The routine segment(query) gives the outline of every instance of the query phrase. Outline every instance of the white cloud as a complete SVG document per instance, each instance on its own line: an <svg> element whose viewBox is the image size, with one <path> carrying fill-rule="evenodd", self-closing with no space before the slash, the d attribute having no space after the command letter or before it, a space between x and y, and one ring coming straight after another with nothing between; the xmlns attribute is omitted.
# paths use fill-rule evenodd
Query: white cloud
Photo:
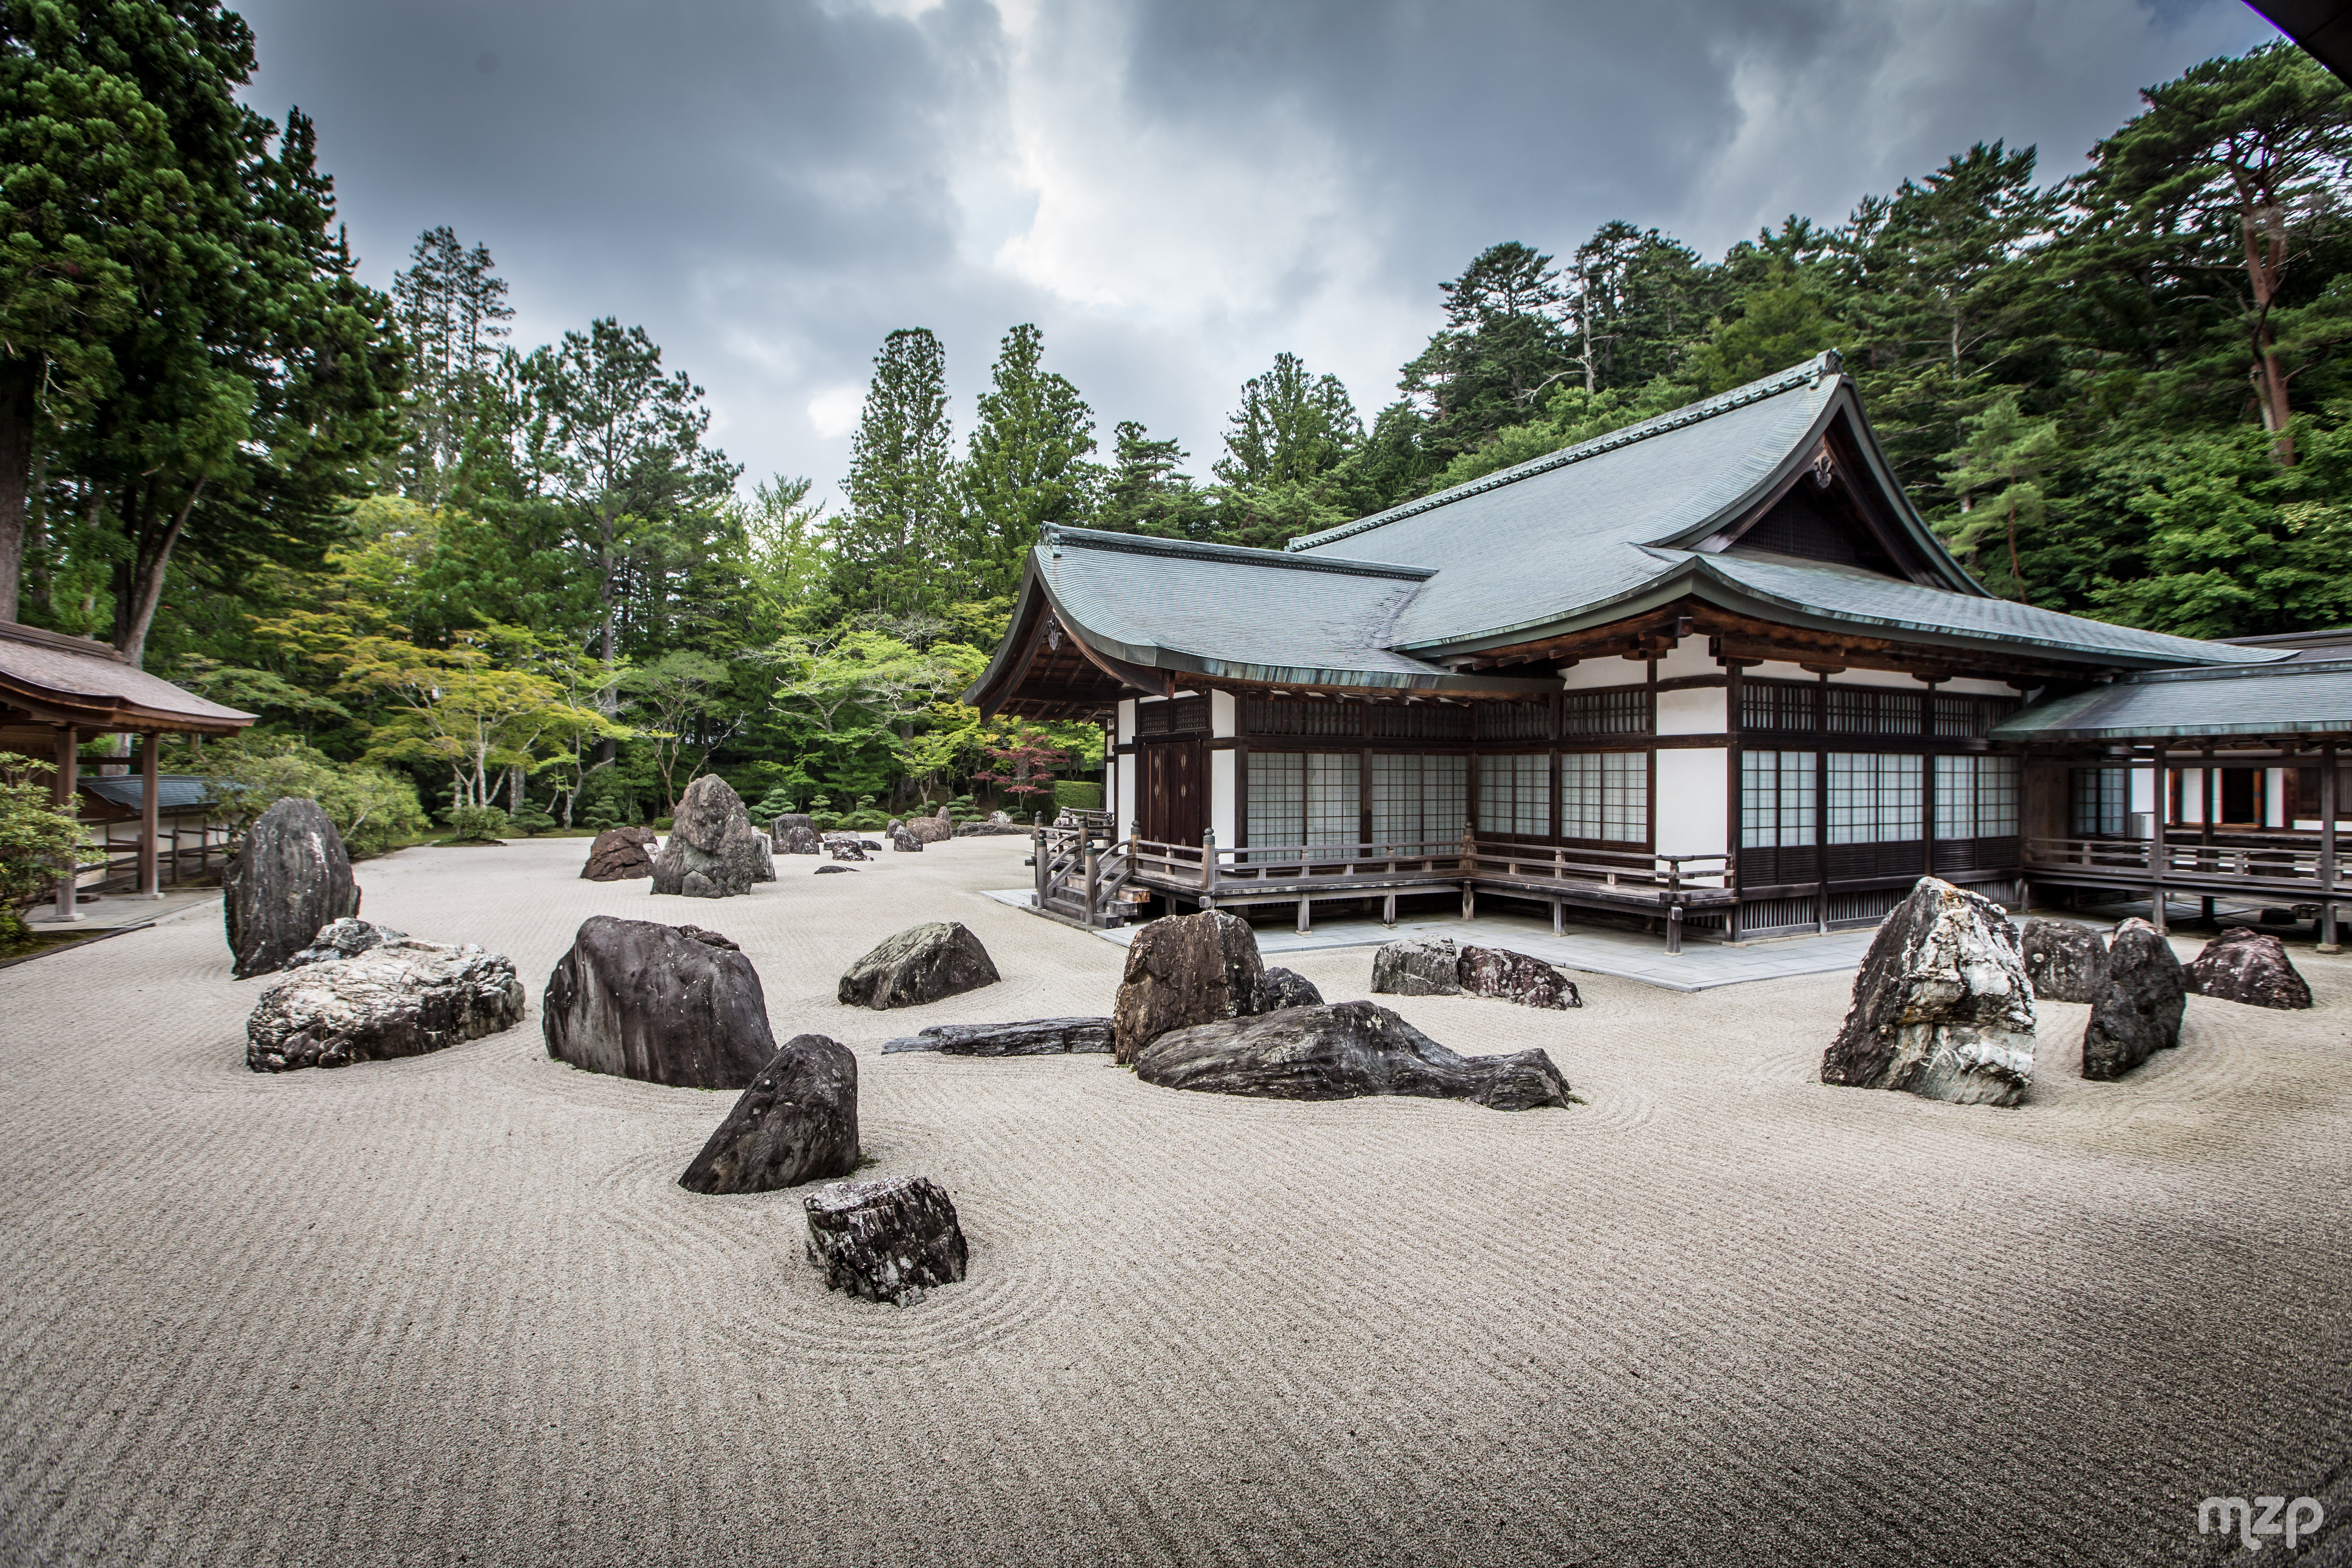
<svg viewBox="0 0 2352 1568"><path fill-rule="evenodd" d="M821 392L807 402L806 412L810 424L821 438L833 441L846 436L856 426L862 409L865 388L855 384L832 387Z"/></svg>

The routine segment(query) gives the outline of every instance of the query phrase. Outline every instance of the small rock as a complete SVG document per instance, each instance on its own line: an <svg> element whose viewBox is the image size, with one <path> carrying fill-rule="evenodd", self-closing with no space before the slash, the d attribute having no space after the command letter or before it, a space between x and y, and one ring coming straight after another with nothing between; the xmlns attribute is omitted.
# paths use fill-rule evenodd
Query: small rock
<svg viewBox="0 0 2352 1568"><path fill-rule="evenodd" d="M961 922L927 922L895 934L860 958L840 979L836 994L841 1005L867 1006L878 1010L921 1005L997 983L1001 976L980 939Z"/></svg>
<svg viewBox="0 0 2352 1568"><path fill-rule="evenodd" d="M234 956L232 976L241 979L278 970L289 955L311 946L319 931L334 921L359 915L361 897L346 850L330 817L315 801L290 797L275 802L255 823L223 872L224 914L227 942Z"/></svg>
<svg viewBox="0 0 2352 1568"><path fill-rule="evenodd" d="M929 1178L920 1175L832 1183L804 1199L807 1260L824 1271L828 1287L904 1307L921 1300L929 1289L965 1279L969 1250L950 1197Z"/></svg>
<svg viewBox="0 0 2352 1568"><path fill-rule="evenodd" d="M1528 1006L1558 1009L1580 1007L1580 997L1574 984L1560 970L1535 957L1506 950L1465 945L1460 951L1457 962L1458 988L1466 994L1501 999Z"/></svg>
<svg viewBox="0 0 2352 1568"><path fill-rule="evenodd" d="M2071 921L2035 918L2025 921L2020 952L2036 999L2090 1004L2096 999L2108 969L2107 947L2095 930Z"/></svg>
<svg viewBox="0 0 2352 1568"><path fill-rule="evenodd" d="M510 1027L523 1017L527 997L509 960L473 945L452 947L394 936L352 956L312 961L263 992L247 1023L247 1065L253 1071L272 1073L427 1054Z"/></svg>
<svg viewBox="0 0 2352 1568"><path fill-rule="evenodd" d="M2286 908L2267 907L2261 910L2257 918L2262 924L2291 925L2299 923L2299 917L2294 910Z"/></svg>
<svg viewBox="0 0 2352 1568"><path fill-rule="evenodd" d="M654 871L653 854L656 842L654 833L642 826L621 826L604 830L593 839L580 879L601 882L651 877Z"/></svg>
<svg viewBox="0 0 2352 1568"><path fill-rule="evenodd" d="M1822 1061L1823 1084L1896 1089L1955 1103L2018 1104L2030 1086L2036 1024L2032 983L2024 970L2015 930L1999 906L1982 896L1931 877L1921 879L1907 900L1884 920L1853 984L1852 1007Z"/></svg>
<svg viewBox="0 0 2352 1568"><path fill-rule="evenodd" d="M683 1188L704 1194L765 1192L854 1173L861 1157L857 1109L857 1073L855 1054L826 1036L808 1034L794 1037L775 1051L678 1181Z"/></svg>
<svg viewBox="0 0 2352 1568"><path fill-rule="evenodd" d="M2178 1046L2184 1010L2185 981L2184 969L2166 940L2147 920L2128 919L2118 926L2110 947L2103 955L2103 971L2082 1045L2081 1074L2085 1079L2112 1080L2143 1063L2158 1050Z"/></svg>
<svg viewBox="0 0 2352 1568"><path fill-rule="evenodd" d="M857 839L847 837L836 837L826 840L827 847L835 861L864 861L866 858L865 849Z"/></svg>
<svg viewBox="0 0 2352 1568"><path fill-rule="evenodd" d="M317 933L312 945L289 957L282 967L290 970L307 964L352 957L389 942L405 939L407 933L349 917L331 923Z"/></svg>
<svg viewBox="0 0 2352 1568"><path fill-rule="evenodd" d="M1461 990L1459 952L1453 940L1440 937L1400 940L1384 944L1375 953L1370 989L1373 993L1409 995L1457 995Z"/></svg>
<svg viewBox="0 0 2352 1568"><path fill-rule="evenodd" d="M696 928L595 916L584 922L550 977L543 999L542 1027L549 1055L580 1068L670 1086L739 1090L748 1088L776 1050L758 973L748 958L722 936Z"/></svg>
<svg viewBox="0 0 2352 1568"><path fill-rule="evenodd" d="M2314 1005L2310 987L2290 962L2284 944L2276 935L2241 927L2221 931L2185 968L2185 984L2191 993L2251 1005L2284 1010L2306 1009Z"/></svg>
<svg viewBox="0 0 2352 1568"><path fill-rule="evenodd" d="M1465 1058L1434 1042L1389 1009L1359 1000L1332 1005L1295 1007L1169 1032L1150 1043L1135 1061L1138 1079L1162 1088L1316 1101L1380 1094L1461 1099L1505 1110L1566 1105L1570 1086L1539 1047L1507 1056Z"/></svg>
<svg viewBox="0 0 2352 1568"><path fill-rule="evenodd" d="M991 1057L1108 1052L1112 1049L1113 1021L1107 1017L1063 1017L999 1025L939 1025L921 1029L916 1036L885 1041L883 1052L940 1051L947 1054Z"/></svg>
<svg viewBox="0 0 2352 1568"><path fill-rule="evenodd" d="M857 841L859 847L866 851L877 853L883 850L884 845L877 840L862 838Z"/></svg>
<svg viewBox="0 0 2352 1568"><path fill-rule="evenodd" d="M1139 1052L1154 1038L1174 1029L1264 1012L1264 966L1248 923L1223 910L1208 910L1189 917L1163 917L1138 928L1129 945L1115 1005L1115 1059L1123 1064L1134 1061Z"/></svg>
<svg viewBox="0 0 2352 1568"><path fill-rule="evenodd" d="M895 851L919 853L926 847L924 842L902 827L891 835L891 847Z"/></svg>
<svg viewBox="0 0 2352 1568"><path fill-rule="evenodd" d="M775 846L780 852L795 855L818 855L824 852L824 841L820 833L803 818L779 817L778 821L781 826L775 837Z"/></svg>
<svg viewBox="0 0 2352 1568"><path fill-rule="evenodd" d="M814 868L814 874L855 874L856 867L836 864L826 864Z"/></svg>
<svg viewBox="0 0 2352 1568"><path fill-rule="evenodd" d="M1265 967L1263 975L1262 1011L1270 1012L1289 1007L1323 1005L1324 999L1317 987L1304 977L1286 967Z"/></svg>

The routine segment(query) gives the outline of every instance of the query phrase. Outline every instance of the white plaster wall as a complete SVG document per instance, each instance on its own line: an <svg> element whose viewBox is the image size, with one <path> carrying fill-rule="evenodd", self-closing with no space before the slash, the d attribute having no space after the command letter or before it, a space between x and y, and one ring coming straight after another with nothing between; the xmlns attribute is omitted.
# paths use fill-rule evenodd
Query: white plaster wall
<svg viewBox="0 0 2352 1568"><path fill-rule="evenodd" d="M1725 671L1707 649L1707 639L1704 637L1684 638L1658 662L1661 680L1690 676L1720 675ZM1641 669L1643 666L1629 663L1628 668Z"/></svg>
<svg viewBox="0 0 2352 1568"><path fill-rule="evenodd" d="M1658 734L1721 734L1727 731L1727 689L1724 686L1663 691L1656 696L1656 725Z"/></svg>
<svg viewBox="0 0 2352 1568"><path fill-rule="evenodd" d="M1237 703L1233 694L1220 690L1210 693L1211 734L1213 738L1229 738L1237 734Z"/></svg>
<svg viewBox="0 0 2352 1568"><path fill-rule="evenodd" d="M1228 748L1209 752L1209 778L1211 792L1209 822L1219 846L1230 847L1238 842L1235 809L1237 800L1235 752Z"/></svg>
<svg viewBox="0 0 2352 1568"><path fill-rule="evenodd" d="M1727 850L1727 755L1726 750L1693 748L1659 751L1656 754L1655 792L1656 851L1661 854L1720 854Z"/></svg>
<svg viewBox="0 0 2352 1568"><path fill-rule="evenodd" d="M1851 668L1831 678L1832 684L1876 687L1927 691L1927 685L1902 672ZM2002 681L1957 679L1943 683L1935 689L1942 692L2014 697L2022 695ZM1820 677L1792 662L1768 661L1745 670L1746 677L1814 681Z"/></svg>
<svg viewBox="0 0 2352 1568"><path fill-rule="evenodd" d="M2286 826L2284 816L2285 770L2282 768L2265 769L2264 798L2265 826L2278 827Z"/></svg>
<svg viewBox="0 0 2352 1568"><path fill-rule="evenodd" d="M1116 739L1120 743L1131 742L1135 736L1137 700L1122 700L1116 706Z"/></svg>
<svg viewBox="0 0 2352 1568"><path fill-rule="evenodd" d="M1647 661L1628 659L1613 655L1582 660L1561 673L1563 689L1570 690L1621 687L1645 683L1647 679ZM1507 669L1497 673L1511 673Z"/></svg>
<svg viewBox="0 0 2352 1568"><path fill-rule="evenodd" d="M1136 817L1137 782L1135 755L1129 754L1116 757L1116 791L1110 807L1113 813L1112 826L1114 833L1123 837ZM1137 700L1123 700L1117 704L1116 736L1120 743L1131 742L1135 733Z"/></svg>

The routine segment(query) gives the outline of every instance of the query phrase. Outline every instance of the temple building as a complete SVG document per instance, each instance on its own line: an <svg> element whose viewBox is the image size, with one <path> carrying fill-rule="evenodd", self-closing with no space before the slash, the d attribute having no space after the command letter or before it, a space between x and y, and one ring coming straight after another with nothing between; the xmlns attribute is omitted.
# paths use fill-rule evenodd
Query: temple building
<svg viewBox="0 0 2352 1568"><path fill-rule="evenodd" d="M1356 900L1458 891L1466 914L1481 895L1643 917L1677 944L1684 931L1732 940L1874 925L1927 872L2021 906L2037 893L2120 900L2252 895L2333 906L2338 742L2352 740L2352 664L2330 658L2325 637L2212 643L2080 618L1990 595L1941 545L1898 484L1835 353L1577 447L1268 551L1070 529L1048 530L1031 556L1008 636L967 700L989 711L1106 725L1108 834L1040 845L1040 907L1094 925L1122 920L1148 898L1172 908L1295 903L1303 927L1318 900Z"/></svg>

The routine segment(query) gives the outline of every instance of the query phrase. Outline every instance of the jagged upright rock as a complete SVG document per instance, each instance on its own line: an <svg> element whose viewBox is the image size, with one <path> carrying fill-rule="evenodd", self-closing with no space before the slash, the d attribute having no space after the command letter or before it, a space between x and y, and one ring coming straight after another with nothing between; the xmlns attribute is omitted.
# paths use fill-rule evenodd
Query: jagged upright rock
<svg viewBox="0 0 2352 1568"><path fill-rule="evenodd" d="M1288 968L1276 966L1264 969L1261 1011L1271 1012L1289 1007L1322 1005L1325 1002L1318 988L1302 975Z"/></svg>
<svg viewBox="0 0 2352 1568"><path fill-rule="evenodd" d="M246 978L280 969L289 956L310 946L323 926L359 914L361 897L345 848L329 816L315 801L289 797L274 803L248 830L243 845L223 873L224 917L235 978Z"/></svg>
<svg viewBox="0 0 2352 1568"><path fill-rule="evenodd" d="M2178 1046L2185 1005L2184 970L2167 941L2147 921L2132 919L2122 921L2104 956L2103 971L2082 1045L2082 1077L2095 1080L2111 1080L2142 1064L2158 1050Z"/></svg>
<svg viewBox="0 0 2352 1568"><path fill-rule="evenodd" d="M1394 1012L1367 1001L1296 1007L1167 1032L1147 1045L1135 1060L1138 1079L1171 1089L1315 1101L1381 1094L1460 1099L1506 1110L1565 1105L1570 1088L1545 1051L1537 1048L1505 1056L1464 1058L1419 1032Z"/></svg>
<svg viewBox="0 0 2352 1568"><path fill-rule="evenodd" d="M1895 1089L1957 1103L2017 1104L2030 1086L2036 1021L2031 981L2025 972L2013 927L1997 903L1935 878L1922 878L1908 899L1883 921L1853 984L1852 1009L1822 1060L1822 1083Z"/></svg>
<svg viewBox="0 0 2352 1568"><path fill-rule="evenodd" d="M861 1158L857 1109L857 1073L855 1054L828 1037L806 1033L788 1040L773 1053L680 1178L679 1185L702 1194L764 1192L854 1173Z"/></svg>
<svg viewBox="0 0 2352 1568"><path fill-rule="evenodd" d="M865 1006L878 1010L921 1005L996 983L1002 978L980 939L961 922L929 922L898 932L862 956L839 980L836 997L842 1005Z"/></svg>
<svg viewBox="0 0 2352 1568"><path fill-rule="evenodd" d="M678 1087L739 1089L747 1088L776 1050L758 974L748 958L723 936L698 929L598 916L585 921L550 976L543 1001L542 1030L550 1056L587 1070Z"/></svg>
<svg viewBox="0 0 2352 1568"><path fill-rule="evenodd" d="M788 836L794 827L815 830L810 815L799 813L788 813L776 816L771 820L770 830L772 847L775 853L792 853L788 841Z"/></svg>
<svg viewBox="0 0 2352 1568"><path fill-rule="evenodd" d="M2189 991L2216 999L2282 1010L2306 1009L2314 1005L2309 986L2293 965L2280 939L2274 934L2234 927L2217 935L2185 968L2185 980Z"/></svg>
<svg viewBox="0 0 2352 1568"><path fill-rule="evenodd" d="M747 893L768 862L762 853L762 836L751 824L742 800L721 778L708 774L693 780L679 801L669 837L654 864L652 893L707 898L732 897Z"/></svg>
<svg viewBox="0 0 2352 1568"><path fill-rule="evenodd" d="M1459 951L1450 937L1402 939L1381 945L1375 952L1370 988L1373 993L1409 995L1448 995L1460 994Z"/></svg>
<svg viewBox="0 0 2352 1568"><path fill-rule="evenodd" d="M604 830L593 840L581 875L582 879L603 882L649 877L654 874L653 850L657 841L651 830L642 826L621 826Z"/></svg>
<svg viewBox="0 0 2352 1568"><path fill-rule="evenodd" d="M2035 918L2024 921L2021 948L2021 958L2037 999L2080 1003L2095 1003L2105 977L2108 961L2106 946L2095 930L2070 921Z"/></svg>
<svg viewBox="0 0 2352 1568"><path fill-rule="evenodd" d="M425 1054L510 1027L523 1017L526 994L509 959L470 944L455 947L415 941L393 932L354 952L305 963L263 991L247 1023L247 1065L253 1071L272 1073ZM358 933L341 930L341 936L356 940ZM365 924L346 921L328 929Z"/></svg>
<svg viewBox="0 0 2352 1568"><path fill-rule="evenodd" d="M1208 910L1192 916L1161 918L1139 927L1131 941L1114 1008L1114 1055L1117 1061L1129 1064L1150 1041L1173 1029L1263 1013L1265 972L1253 932L1245 921L1222 910Z"/></svg>
<svg viewBox="0 0 2352 1568"><path fill-rule="evenodd" d="M925 847L924 842L901 826L889 835L891 847L896 852L920 853Z"/></svg>
<svg viewBox="0 0 2352 1568"><path fill-rule="evenodd" d="M854 836L844 835L828 837L825 847L835 861L862 861L867 858L862 841Z"/></svg>
<svg viewBox="0 0 2352 1568"><path fill-rule="evenodd" d="M805 1255L810 1262L824 1271L828 1287L902 1307L920 1301L929 1289L964 1279L968 1265L968 1246L950 1196L928 1177L915 1175L832 1183L803 1200L806 1226Z"/></svg>

